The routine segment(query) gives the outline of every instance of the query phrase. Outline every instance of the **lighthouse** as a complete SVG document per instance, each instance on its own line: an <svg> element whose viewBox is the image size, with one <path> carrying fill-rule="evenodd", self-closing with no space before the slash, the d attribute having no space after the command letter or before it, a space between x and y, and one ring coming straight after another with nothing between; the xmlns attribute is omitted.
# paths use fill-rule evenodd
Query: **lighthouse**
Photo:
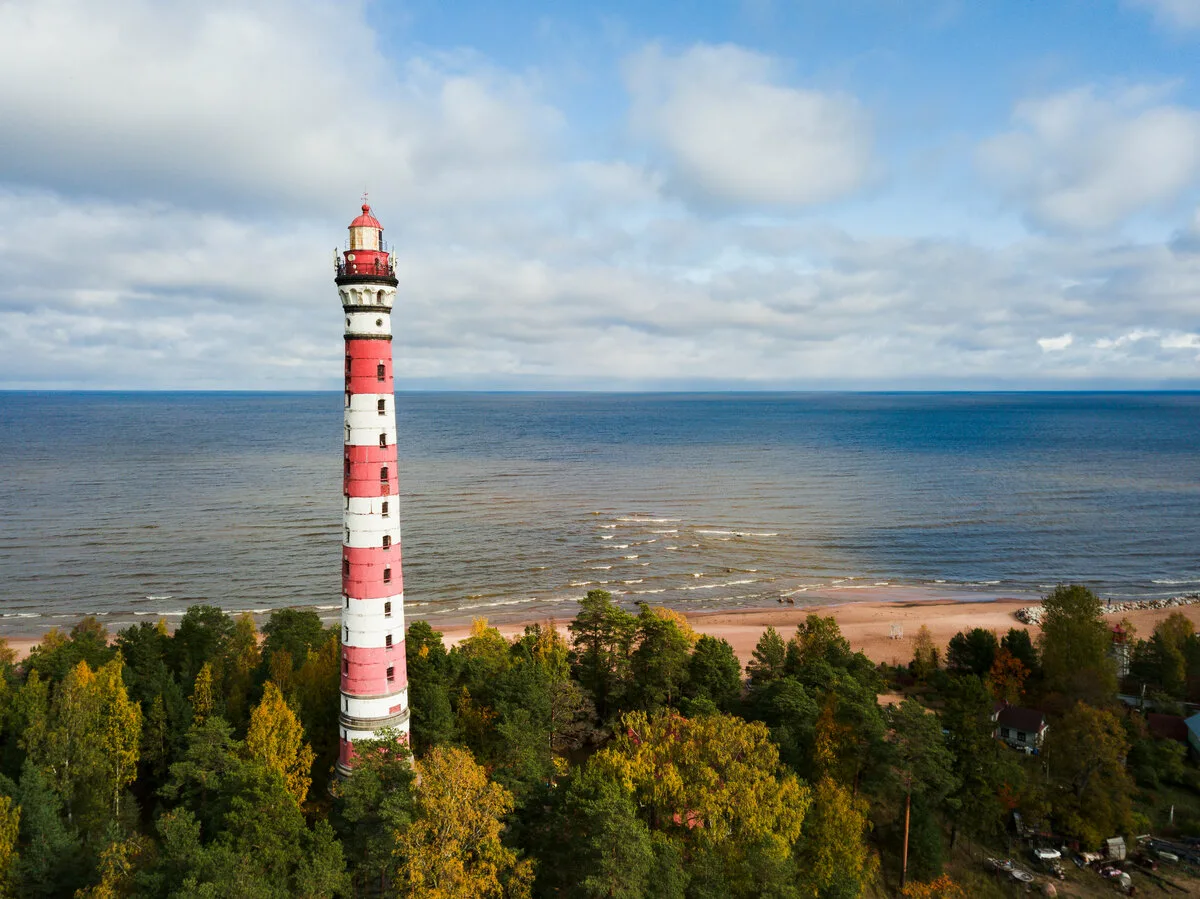
<svg viewBox="0 0 1200 899"><path fill-rule="evenodd" d="M342 634L338 773L348 775L354 762L353 742L375 738L382 728L393 728L407 740L409 728L398 489L398 473L391 320L397 285L394 266L382 237L383 228L364 201L361 214L350 223L347 250L335 256L336 283L344 312L345 338L342 589Z"/></svg>

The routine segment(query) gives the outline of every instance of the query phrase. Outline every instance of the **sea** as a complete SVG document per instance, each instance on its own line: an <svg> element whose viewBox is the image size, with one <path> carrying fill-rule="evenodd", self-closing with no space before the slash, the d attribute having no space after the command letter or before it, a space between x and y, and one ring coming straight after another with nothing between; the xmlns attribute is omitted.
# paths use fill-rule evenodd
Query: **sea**
<svg viewBox="0 0 1200 899"><path fill-rule="evenodd" d="M1036 597L1060 582L1086 583L1107 599L1163 597L1200 590L1200 393L425 393L397 394L404 581L408 617L453 625L481 615L494 622L569 617L587 590L606 589L628 608L644 601L690 611L840 603L894 588L961 599ZM0 392L0 635L35 635L95 614L114 630L148 618L175 621L196 602L260 616L286 606L314 608L332 622L340 609L341 393L184 393Z"/></svg>

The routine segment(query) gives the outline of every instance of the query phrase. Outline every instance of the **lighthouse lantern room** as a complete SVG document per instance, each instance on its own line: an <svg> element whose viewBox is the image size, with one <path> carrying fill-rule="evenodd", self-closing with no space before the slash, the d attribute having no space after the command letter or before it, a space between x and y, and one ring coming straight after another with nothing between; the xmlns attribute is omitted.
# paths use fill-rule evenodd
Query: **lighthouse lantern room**
<svg viewBox="0 0 1200 899"><path fill-rule="evenodd" d="M383 228L364 201L361 214L350 223L347 250L335 256L335 278L344 312L345 332L344 489L342 568L342 642L338 772L346 776L353 766L355 742L375 738L382 729L391 728L406 740L410 729L404 642L405 633L398 491L398 466L392 348L391 315L397 287L394 265L382 237Z"/></svg>

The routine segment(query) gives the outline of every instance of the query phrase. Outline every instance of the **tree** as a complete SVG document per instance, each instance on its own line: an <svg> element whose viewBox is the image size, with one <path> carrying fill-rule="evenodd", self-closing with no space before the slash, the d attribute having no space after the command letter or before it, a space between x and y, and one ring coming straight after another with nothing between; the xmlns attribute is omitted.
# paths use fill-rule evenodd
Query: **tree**
<svg viewBox="0 0 1200 899"><path fill-rule="evenodd" d="M297 804L304 803L311 781L311 770L315 752L303 740L303 728L276 685L269 681L265 684L262 702L252 710L246 740L246 749L249 757L260 760L266 767L279 773Z"/></svg>
<svg viewBox="0 0 1200 899"><path fill-rule="evenodd" d="M958 781L952 813L951 847L953 847L960 825L979 838L999 838L1004 832L1008 809L1001 798L1004 791L1012 792L1022 781L1021 769L1010 751L994 738L995 725L992 719L993 699L978 677L970 675L952 679L947 686L941 719L947 747L953 755L953 772Z"/></svg>
<svg viewBox="0 0 1200 899"><path fill-rule="evenodd" d="M934 880L926 883L916 882L907 883L901 891L901 895L907 899L967 899L967 893L947 875L944 874Z"/></svg>
<svg viewBox="0 0 1200 899"><path fill-rule="evenodd" d="M638 816L631 791L618 781L601 776L596 768L587 766L572 779L565 805L565 818L572 830L569 847L572 877L577 883L574 894L589 899L638 899L646 895L655 860L650 830Z"/></svg>
<svg viewBox="0 0 1200 899"><path fill-rule="evenodd" d="M601 719L606 719L615 705L620 702L629 674L630 653L637 626L637 619L613 604L611 594L602 590L592 590L581 600L579 612L569 626L572 637L571 659L574 676L592 696Z"/></svg>
<svg viewBox="0 0 1200 899"><path fill-rule="evenodd" d="M31 762L25 762L20 780L12 792L20 811L19 826L21 853L11 860L10 876L14 884L14 894L23 897L57 897L71 894L84 883L87 875L87 861L78 834L63 821L63 803L40 769Z"/></svg>
<svg viewBox="0 0 1200 899"><path fill-rule="evenodd" d="M719 864L732 891L744 895L753 892L757 866L785 863L800 832L811 798L810 791L780 765L778 752L765 726L721 714L688 719L666 710L651 717L639 711L625 715L615 739L588 762L600 776L616 780L634 796L644 822L651 828L669 835Z"/></svg>
<svg viewBox="0 0 1200 899"><path fill-rule="evenodd" d="M217 658L234 628L234 621L220 609L205 605L194 605L187 609L171 641L171 655L173 667L185 689L189 689L202 665L207 661Z"/></svg>
<svg viewBox="0 0 1200 899"><path fill-rule="evenodd" d="M657 615L643 603L637 621L637 647L632 654L630 664L632 676L631 691L637 704L647 711L675 704L683 693L689 677L689 641L673 621Z"/></svg>
<svg viewBox="0 0 1200 899"><path fill-rule="evenodd" d="M287 651L296 666L307 658L309 651L314 650L324 642L325 633L318 613L312 609L283 608L274 610L263 627L264 640L261 649L262 658L269 660L276 652Z"/></svg>
<svg viewBox="0 0 1200 899"><path fill-rule="evenodd" d="M455 726L454 715L450 700L449 659L442 641L442 634L432 629L427 622L418 620L409 624L405 638L406 660L410 706L410 738L414 749L419 753L453 738Z"/></svg>
<svg viewBox="0 0 1200 899"><path fill-rule="evenodd" d="M938 649L927 626L922 624L915 637L913 649L914 653L911 668L914 677L919 681L926 681L938 667Z"/></svg>
<svg viewBox="0 0 1200 899"><path fill-rule="evenodd" d="M104 665L115 655L115 651L108 643L107 629L93 616L87 616L72 628L69 637L56 628L45 634L40 644L32 648L25 662L26 672L38 672L42 677L55 682L61 681L81 661L87 662L90 668L94 670Z"/></svg>
<svg viewBox="0 0 1200 899"><path fill-rule="evenodd" d="M240 727L246 723L250 704L250 692L253 685L255 672L262 663L257 630L252 615L243 612L236 620L233 631L228 640L221 663L221 680L223 687L225 715L235 726Z"/></svg>
<svg viewBox="0 0 1200 899"><path fill-rule="evenodd" d="M849 643L842 635L836 620L833 616L821 617L815 614L809 614L788 643L785 667L787 674L799 674L805 668L821 660L835 667L845 667L852 653Z"/></svg>
<svg viewBox="0 0 1200 899"><path fill-rule="evenodd" d="M1043 602L1042 632L1040 637L1042 664L1046 688L1072 698L1099 704L1110 702L1116 687L1115 665L1110 655L1111 635L1103 620L1102 607L1099 598L1085 587L1059 585Z"/></svg>
<svg viewBox="0 0 1200 899"><path fill-rule="evenodd" d="M895 753L895 771L898 782L905 795L905 821L901 884L906 882L908 859L909 833L912 799L914 795L931 807L937 804L958 785L953 772L954 757L945 746L940 721L912 699L906 699L891 713L892 737Z"/></svg>
<svg viewBox="0 0 1200 899"><path fill-rule="evenodd" d="M0 897L7 897L13 894L9 892L11 876L17 857L17 848L20 820L20 806L14 803L10 796L0 794Z"/></svg>
<svg viewBox="0 0 1200 899"><path fill-rule="evenodd" d="M1024 628L1011 628L1001 641L1001 648L1005 649L1027 669L1032 675L1039 671L1039 660L1032 639L1028 630Z"/></svg>
<svg viewBox="0 0 1200 899"><path fill-rule="evenodd" d="M992 696L998 701L1014 705L1019 703L1024 692L1024 685L1029 674L1028 669L1003 646L996 651L994 662L987 676L987 684Z"/></svg>
<svg viewBox="0 0 1200 899"><path fill-rule="evenodd" d="M397 875L400 860L393 853L395 843L394 834L408 827L414 816L412 791L414 777L411 755L395 732L385 729L373 740L355 741L355 764L350 777L333 782L335 801L335 825L349 858L352 878L357 889L365 892L377 885L380 893L386 896Z"/></svg>
<svg viewBox="0 0 1200 899"><path fill-rule="evenodd" d="M868 816L869 806L864 798L852 796L851 791L827 775L818 780L814 788L812 804L805 818L801 837L797 847L798 869L807 894L825 899L853 899L862 895L867 883L873 879L878 862L866 842L866 833L871 827Z"/></svg>
<svg viewBox="0 0 1200 899"><path fill-rule="evenodd" d="M740 696L742 687L741 666L730 643L726 640L705 635L696 642L689 664L689 695L710 699L720 710L729 711Z"/></svg>
<svg viewBox="0 0 1200 899"><path fill-rule="evenodd" d="M787 644L773 626L768 626L757 643L751 660L747 666L747 672L752 686L757 687L783 676L787 652Z"/></svg>
<svg viewBox="0 0 1200 899"><path fill-rule="evenodd" d="M216 710L216 699L214 694L212 666L210 662L205 662L201 667L195 679L192 694L189 698L193 711L193 723L202 725Z"/></svg>
<svg viewBox="0 0 1200 899"><path fill-rule="evenodd" d="M1093 846L1115 833L1128 833L1130 829L1133 785L1124 763L1130 748L1124 729L1119 718L1109 711L1096 709L1082 703L1078 703L1049 728L1045 748L1050 773L1056 780L1058 788L1053 804L1054 815L1062 831L1078 837L1085 845Z"/></svg>
<svg viewBox="0 0 1200 899"><path fill-rule="evenodd" d="M947 649L947 670L956 674L973 674L980 677L986 676L992 668L999 645L996 635L993 631L982 628L975 628L964 633L960 632L950 639Z"/></svg>
<svg viewBox="0 0 1200 899"><path fill-rule="evenodd" d="M527 896L532 879L532 863L523 861L500 841L503 816L514 807L511 794L502 787L488 781L485 770L477 765L469 752L451 747L435 747L424 760L416 762L418 780L414 791L415 821L395 834L396 852L402 860L397 883L404 895L434 899L471 899L481 897Z"/></svg>

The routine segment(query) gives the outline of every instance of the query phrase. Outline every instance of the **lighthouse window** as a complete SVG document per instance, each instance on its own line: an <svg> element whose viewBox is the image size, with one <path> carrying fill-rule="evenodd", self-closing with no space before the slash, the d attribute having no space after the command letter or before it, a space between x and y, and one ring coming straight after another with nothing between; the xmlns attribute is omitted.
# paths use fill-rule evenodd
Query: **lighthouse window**
<svg viewBox="0 0 1200 899"><path fill-rule="evenodd" d="M381 517L389 517L389 503L385 500L381 505Z"/></svg>
<svg viewBox="0 0 1200 899"><path fill-rule="evenodd" d="M380 479L383 481L387 481L389 477L389 470L387 466L385 466L380 468Z"/></svg>
<svg viewBox="0 0 1200 899"><path fill-rule="evenodd" d="M348 642L349 638L349 629L347 625L344 629L344 633L343 642Z"/></svg>
<svg viewBox="0 0 1200 899"><path fill-rule="evenodd" d="M393 637L391 634L387 634L385 640L385 647L390 649L393 645Z"/></svg>
<svg viewBox="0 0 1200 899"><path fill-rule="evenodd" d="M386 367L384 363L378 363L377 366L377 380L382 381L386 380Z"/></svg>
<svg viewBox="0 0 1200 899"><path fill-rule="evenodd" d="M392 612L391 605L391 601L384 602L384 613L385 617L391 617Z"/></svg>
<svg viewBox="0 0 1200 899"><path fill-rule="evenodd" d="M343 576L349 577L350 572L350 563L348 559L343 559Z"/></svg>
<svg viewBox="0 0 1200 899"><path fill-rule="evenodd" d="M377 402L377 408L378 414L383 415L386 413L386 399L379 399Z"/></svg>
<svg viewBox="0 0 1200 899"><path fill-rule="evenodd" d="M379 436L379 446L382 448L386 448L387 444L387 437L386 433L381 433Z"/></svg>
<svg viewBox="0 0 1200 899"><path fill-rule="evenodd" d="M389 666L386 671L386 676L388 681L390 682L394 680L394 666Z"/></svg>
<svg viewBox="0 0 1200 899"><path fill-rule="evenodd" d="M390 548L391 544L391 539L390 535L384 535L382 539L382 548L386 549Z"/></svg>
<svg viewBox="0 0 1200 899"><path fill-rule="evenodd" d="M347 658L343 658L343 674L349 674L349 662Z"/></svg>
<svg viewBox="0 0 1200 899"><path fill-rule="evenodd" d="M349 374L351 370L352 357L349 355L345 355L345 369L347 374Z"/></svg>
<svg viewBox="0 0 1200 899"><path fill-rule="evenodd" d="M391 568L385 568L383 574L383 583L390 583L391 579Z"/></svg>
<svg viewBox="0 0 1200 899"><path fill-rule="evenodd" d="M350 600L349 596L345 596L347 597L344 597L345 601L345 608L349 608L350 604Z"/></svg>
<svg viewBox="0 0 1200 899"><path fill-rule="evenodd" d="M345 408L349 408L351 404L351 393L346 391L345 398Z"/></svg>
<svg viewBox="0 0 1200 899"><path fill-rule="evenodd" d="M381 305L385 302L385 293L383 290L379 290L377 294L377 303Z"/></svg>
<svg viewBox="0 0 1200 899"><path fill-rule="evenodd" d="M344 472L347 477L351 474L351 463L349 459L344 460Z"/></svg>

